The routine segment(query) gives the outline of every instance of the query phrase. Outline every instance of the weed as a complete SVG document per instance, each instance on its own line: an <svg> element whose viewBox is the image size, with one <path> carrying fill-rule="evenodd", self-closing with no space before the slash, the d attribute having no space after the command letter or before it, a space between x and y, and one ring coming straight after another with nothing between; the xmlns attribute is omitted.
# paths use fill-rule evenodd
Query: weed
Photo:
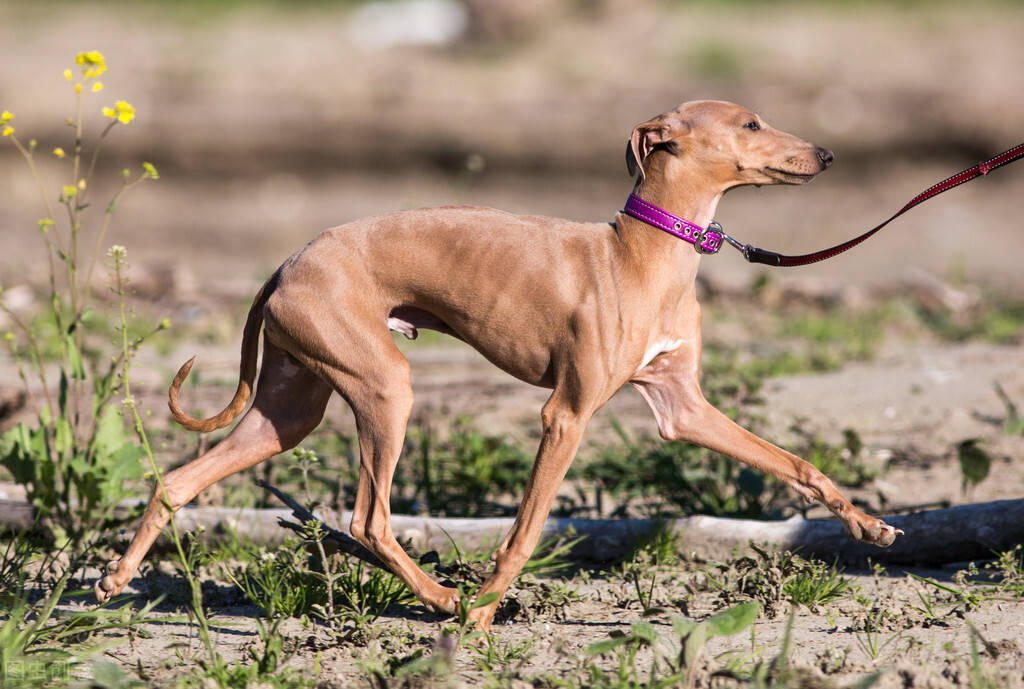
<svg viewBox="0 0 1024 689"><path fill-rule="evenodd" d="M458 516L488 516L514 513L514 508L503 508L488 497L494 495L521 495L525 488L534 457L504 436L485 434L473 428L468 417L459 417L445 437L436 437L428 424L422 421L410 431L410 447L406 453L418 459L410 464L414 471L415 491L410 502L421 510L435 514Z"/></svg>
<svg viewBox="0 0 1024 689"><path fill-rule="evenodd" d="M359 663L361 668L366 673L373 689L409 689L422 687L427 688L449 685L448 679L451 675L454 655L459 643L458 636L443 631L435 642L429 654L421 647L404 656L384 654L369 654L371 660Z"/></svg>
<svg viewBox="0 0 1024 689"><path fill-rule="evenodd" d="M296 541L290 539L277 549L271 550L260 548L247 563L232 569L226 563L222 563L222 571L250 600L262 609L266 618L271 619L279 616L299 617L310 612L313 605L324 601L323 591L315 589L315 580L308 573L302 550Z"/></svg>
<svg viewBox="0 0 1024 689"><path fill-rule="evenodd" d="M1007 435L1024 435L1024 417L1021 417L1017 406L1005 391L999 381L993 381L993 386L996 393L1000 400L1003 404L1006 411L1006 418L1004 424L1004 430Z"/></svg>
<svg viewBox="0 0 1024 689"><path fill-rule="evenodd" d="M687 686L693 686L698 659L707 642L714 637L735 635L752 625L758 614L758 603L747 602L717 613L699 622L685 616L673 615L671 621L674 634L665 639L647 622L635 622L631 624L631 631L591 645L586 648L586 655L600 655L615 651L618 659L617 682L595 666L591 666L592 679L598 680L591 686L639 686L635 660L637 651L641 646L650 646L655 651L646 686L658 687L675 685L685 678ZM657 677L659 671L665 672L665 676Z"/></svg>
<svg viewBox="0 0 1024 689"><path fill-rule="evenodd" d="M962 491L966 493L985 479L989 473L992 461L991 457L988 452L981 447L979 438L970 438L959 442L957 446L957 452L962 478Z"/></svg>
<svg viewBox="0 0 1024 689"><path fill-rule="evenodd" d="M923 618L922 625L926 627L937 626L949 627L943 618L949 613L940 613L938 606L938 602L933 600L931 591L917 589L916 593L921 604L920 606L914 606L916 610L922 614Z"/></svg>
<svg viewBox="0 0 1024 689"><path fill-rule="evenodd" d="M705 570L705 586L717 592L722 600L727 603L735 599L737 594L751 597L760 602L768 616L776 616L782 611L784 601L797 605L803 605L814 611L847 595L850 589L850 583L834 565L828 565L815 559L807 560L792 552L772 550L750 543L755 556L744 556L727 563L712 563Z"/></svg>
<svg viewBox="0 0 1024 689"><path fill-rule="evenodd" d="M878 624L878 618L867 617L863 630L855 634L856 643L862 652L873 662L877 662L882 652L894 642L902 637L903 632L899 631L891 634L885 634L883 625Z"/></svg>
<svg viewBox="0 0 1024 689"><path fill-rule="evenodd" d="M645 438L634 441L620 424L613 422L613 426L621 441L620 445L599 450L596 457L584 463L574 474L601 487L603 491L615 496L620 505L611 516L622 516L635 507L658 515L701 514L753 517L765 516L775 497L782 494L777 485L768 488L762 476L730 459L684 442L674 441L666 442Z"/></svg>
<svg viewBox="0 0 1024 689"><path fill-rule="evenodd" d="M482 645L469 647L473 654L476 667L492 679L499 681L514 678L514 673L509 671L507 667L510 663L526 659L537 642L536 636L518 641L510 640L504 643L494 634L485 635Z"/></svg>
<svg viewBox="0 0 1024 689"><path fill-rule="evenodd" d="M1024 323L1024 302L995 297L982 299L976 308L960 311L943 308L928 308L918 305L917 310L918 319L935 335L945 340L960 342L972 339L988 340L1000 344L1012 344L1019 341Z"/></svg>
<svg viewBox="0 0 1024 689"><path fill-rule="evenodd" d="M814 611L820 606L827 605L844 597L850 589L850 584L849 580L841 576L841 570L836 568L835 564L831 565L813 559L807 562L807 566L798 571L783 584L783 593L794 605L802 605Z"/></svg>
<svg viewBox="0 0 1024 689"><path fill-rule="evenodd" d="M47 580L47 574L65 553L60 551L44 555L36 545L15 539L0 556L0 570L11 574L4 589L5 604L0 612L0 686L58 686L69 678L72 672L107 649L107 645L95 638L103 632L115 629L133 634L137 626L150 620L150 612L160 602L156 599L136 611L119 599L91 609L58 612L57 607L62 599L87 593L67 591L72 572L81 567L82 561L73 558L70 565L60 567L65 572L55 580ZM35 570L34 578L29 578L29 570ZM45 595L35 596L37 591L46 591Z"/></svg>
<svg viewBox="0 0 1024 689"><path fill-rule="evenodd" d="M789 429L801 437L801 443L795 448L794 452L812 464L833 481L841 485L859 487L864 485L876 477L877 472L864 463L863 444L855 430L849 427L843 430L843 442L839 445L833 445L805 430L800 425L794 425Z"/></svg>
<svg viewBox="0 0 1024 689"><path fill-rule="evenodd" d="M337 593L337 604L336 611L342 620L351 624L354 629L346 637L351 638L362 633L363 629L377 619L392 605L413 603L417 599L400 579L389 572L368 566L361 560L345 556L335 579L335 585Z"/></svg>
<svg viewBox="0 0 1024 689"><path fill-rule="evenodd" d="M64 73L75 90L75 115L67 120L74 132L70 155L60 148L54 150L55 157L68 159L70 178L62 187L58 198L67 222L60 222L45 187L36 158L37 141L22 142L10 123L15 117L5 110L2 117L3 134L24 158L38 189L45 214L37 226L48 256L48 312L27 323L0 300L0 309L8 316L16 331L4 334L35 415L34 425L21 423L0 436L0 461L25 488L29 499L52 532L59 547L91 542L96 534L138 516L135 511L117 510L119 503L131 494L132 480L142 477L144 451L126 432L113 399L127 388L125 377L130 359L149 336L170 326L165 319L147 334L129 336L124 304L124 247L115 247L108 254L114 262L114 289L121 303L120 337L126 344L112 354L93 349L85 339L95 317L90 301L91 277L101 258L101 246L121 196L140 183L159 178L155 168L147 162L137 176L125 169L121 184L100 220L91 257L81 255L80 246L86 210L92 206L91 192L96 161L108 134L119 125L127 125L134 117L134 108L122 100L102 112L111 119L86 154L83 111L85 95L103 88L96 78L107 69L102 53L94 51L77 54L81 73L77 81L70 69ZM47 360L52 356L58 359L55 386ZM41 399L36 398L36 389L42 389Z"/></svg>
<svg viewBox="0 0 1024 689"><path fill-rule="evenodd" d="M671 603L685 610L687 604L685 598L669 601L658 594L659 584L665 583L668 574L665 570L678 563L678 540L669 523L663 523L650 537L636 547L626 559L619 572L613 574L613 579L620 579L633 594L632 598L626 595L620 603L624 606L629 606L634 600L639 604L643 615L651 615L662 612Z"/></svg>
<svg viewBox="0 0 1024 689"><path fill-rule="evenodd" d="M996 563L987 566L991 569L997 569L1001 576L998 587L1001 591L1008 592L1017 598L1024 597L1024 545L1018 544L1013 549L999 553Z"/></svg>
<svg viewBox="0 0 1024 689"><path fill-rule="evenodd" d="M944 594L948 602L964 607L962 612L969 612L978 609L986 599L987 595L985 591L972 585L967 578L978 573L976 568L972 565L968 570L958 572L954 575L952 584L944 584L933 579L912 573L908 573L910 577L935 589Z"/></svg>

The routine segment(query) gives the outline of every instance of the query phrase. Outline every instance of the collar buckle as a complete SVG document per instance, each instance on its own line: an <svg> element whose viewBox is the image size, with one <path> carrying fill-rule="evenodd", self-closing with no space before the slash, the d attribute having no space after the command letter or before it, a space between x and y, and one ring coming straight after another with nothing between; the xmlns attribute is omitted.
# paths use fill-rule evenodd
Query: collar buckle
<svg viewBox="0 0 1024 689"><path fill-rule="evenodd" d="M702 228L693 243L695 251L700 254L714 254L718 252L722 245L723 239L727 237L721 225L716 221L711 221L706 228Z"/></svg>

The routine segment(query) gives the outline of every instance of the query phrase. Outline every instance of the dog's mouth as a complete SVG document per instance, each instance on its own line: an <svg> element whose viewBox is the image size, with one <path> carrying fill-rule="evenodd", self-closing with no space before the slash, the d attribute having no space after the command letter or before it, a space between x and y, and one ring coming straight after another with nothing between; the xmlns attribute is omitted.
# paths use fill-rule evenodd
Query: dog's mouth
<svg viewBox="0 0 1024 689"><path fill-rule="evenodd" d="M782 183L791 184L803 184L810 181L817 176L818 172L812 173L804 173L784 170L772 167L766 167L762 170L766 175Z"/></svg>

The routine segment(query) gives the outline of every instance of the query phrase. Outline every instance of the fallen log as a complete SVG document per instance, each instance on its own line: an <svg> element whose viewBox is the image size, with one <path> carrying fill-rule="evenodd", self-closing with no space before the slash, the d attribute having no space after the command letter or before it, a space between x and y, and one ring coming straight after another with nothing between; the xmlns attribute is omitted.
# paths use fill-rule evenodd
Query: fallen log
<svg viewBox="0 0 1024 689"><path fill-rule="evenodd" d="M665 521L650 519L600 519L548 518L544 528L544 538L574 533L586 537L574 547L571 556L582 561L607 561L619 558L661 528L672 529L682 556L719 560L747 551L751 541L815 556L849 566L863 566L869 561L888 564L934 566L952 562L987 559L1024 542L1024 498L972 504L885 517L888 523L906 532L889 548L879 548L848 539L838 520L805 520L798 516L782 521L760 521L701 516ZM493 548L513 523L513 518L441 518L393 514L391 527L398 538L419 552L448 550L454 542L462 552L478 552ZM204 527L204 537L215 541L233 533L243 539L268 545L281 542L289 533L279 525L296 514L291 510L212 507L186 507L175 515L179 531L188 532ZM33 528L32 507L22 501L0 500L0 531L22 531ZM352 514L318 510L314 516L344 536L343 542L353 541L345 532Z"/></svg>

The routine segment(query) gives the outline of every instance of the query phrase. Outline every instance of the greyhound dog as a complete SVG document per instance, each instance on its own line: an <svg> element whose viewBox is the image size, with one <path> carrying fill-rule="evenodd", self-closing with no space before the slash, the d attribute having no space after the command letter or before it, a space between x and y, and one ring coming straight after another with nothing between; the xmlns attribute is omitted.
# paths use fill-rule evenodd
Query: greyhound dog
<svg viewBox="0 0 1024 689"><path fill-rule="evenodd" d="M206 420L190 418L179 407L178 392L195 359L184 363L171 385L168 402L175 420L188 429L206 432L225 426L244 411L257 373L258 332L264 332L263 359L252 407L224 440L189 464L168 473L157 487L129 548L96 584L96 596L103 601L124 589L171 515L214 482L295 446L320 423L332 391L351 405L357 426L361 468L350 533L402 579L430 610L452 614L458 609L459 593L432 580L401 548L391 531L389 497L413 402L409 364L394 343L390 330L415 338L418 328L435 329L467 342L497 366L523 381L553 390L541 413L543 437L514 523L494 554L495 568L477 595L503 594L534 550L558 488L573 458L589 418L627 382L635 386L650 405L663 438L689 441L729 456L785 482L804 498L822 503L841 521L852 538L888 547L901 532L856 508L812 465L741 428L707 402L700 391L701 310L695 296L695 278L702 255L693 246L625 212L602 224L512 214L481 207L443 207L399 212L362 219L324 232L287 260L260 289L245 323L241 349L240 379L233 399L222 412ZM831 152L774 129L749 110L727 102L695 100L638 125L627 143L626 157L637 198L705 228L711 221L723 192L742 185L802 184L832 164ZM489 629L498 600L469 613L479 630Z"/></svg>

